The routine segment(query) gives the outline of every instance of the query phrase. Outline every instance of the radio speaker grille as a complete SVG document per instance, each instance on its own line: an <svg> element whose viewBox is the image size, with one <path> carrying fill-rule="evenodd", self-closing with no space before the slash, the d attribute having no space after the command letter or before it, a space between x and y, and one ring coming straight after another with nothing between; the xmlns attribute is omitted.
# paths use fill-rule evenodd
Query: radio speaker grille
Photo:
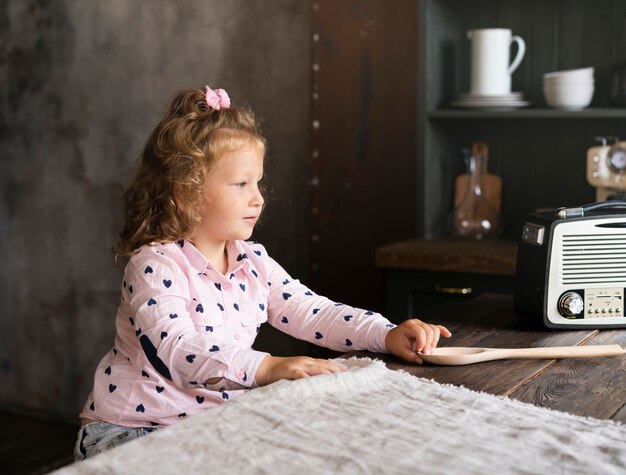
<svg viewBox="0 0 626 475"><path fill-rule="evenodd" d="M573 235L563 234L561 242L561 259L560 276L562 285L602 283L622 283L626 285L626 233L617 233L613 234L589 234L585 235L577 234Z"/></svg>

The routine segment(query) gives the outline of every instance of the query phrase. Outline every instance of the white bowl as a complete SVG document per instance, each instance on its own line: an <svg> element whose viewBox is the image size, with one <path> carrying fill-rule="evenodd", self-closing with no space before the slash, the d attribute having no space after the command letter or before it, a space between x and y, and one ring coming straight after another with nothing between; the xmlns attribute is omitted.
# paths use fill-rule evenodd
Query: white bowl
<svg viewBox="0 0 626 475"><path fill-rule="evenodd" d="M543 75L544 79L550 79L557 78L569 80L582 80L589 79L593 78L594 72L594 68L592 67L585 68L566 70L550 72Z"/></svg>
<svg viewBox="0 0 626 475"><path fill-rule="evenodd" d="M555 86L566 85L579 85L583 86L585 85L589 85L593 86L595 82L594 78L581 79L579 78L570 79L568 78L555 77L553 78L544 78L543 83L545 85Z"/></svg>
<svg viewBox="0 0 626 475"><path fill-rule="evenodd" d="M581 109L587 107L591 102L595 90L593 85L562 85L556 86L544 85L543 91L548 105L555 108L570 109Z"/></svg>

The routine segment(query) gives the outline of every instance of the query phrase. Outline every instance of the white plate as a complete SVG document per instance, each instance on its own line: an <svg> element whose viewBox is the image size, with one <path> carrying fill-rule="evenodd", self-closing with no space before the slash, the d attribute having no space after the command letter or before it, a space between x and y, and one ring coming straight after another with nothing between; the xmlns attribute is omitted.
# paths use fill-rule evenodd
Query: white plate
<svg viewBox="0 0 626 475"><path fill-rule="evenodd" d="M512 92L508 94L498 95L485 95L466 93L460 93L460 100L501 100L522 99L524 93L520 92Z"/></svg>
<svg viewBox="0 0 626 475"><path fill-rule="evenodd" d="M496 105L503 104L507 105L517 103L523 103L527 101L521 99L513 99L491 100L484 100L472 99L474 100L466 99L461 99L455 102L465 104L473 104Z"/></svg>
<svg viewBox="0 0 626 475"><path fill-rule="evenodd" d="M481 101L460 101L452 102L452 106L458 107L481 108L512 108L525 107L531 104L531 101L517 100L511 100L507 101L503 101L488 103Z"/></svg>

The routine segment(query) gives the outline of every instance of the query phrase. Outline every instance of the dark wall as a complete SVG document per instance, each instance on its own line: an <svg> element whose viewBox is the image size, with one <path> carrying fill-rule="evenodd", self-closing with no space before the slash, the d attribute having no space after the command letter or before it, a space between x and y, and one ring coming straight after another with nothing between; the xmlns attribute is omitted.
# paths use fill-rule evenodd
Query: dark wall
<svg viewBox="0 0 626 475"><path fill-rule="evenodd" d="M227 89L235 103L247 102L263 118L270 145L267 171L272 185L265 223L256 236L289 271L298 276L307 271L308 131L309 107L309 3L299 0L6 0L0 3L0 261L0 404L15 404L75 415L89 391L95 365L112 344L122 265L115 265L110 250L118 232L121 198L131 165L160 116L169 97L180 88L207 84Z"/></svg>

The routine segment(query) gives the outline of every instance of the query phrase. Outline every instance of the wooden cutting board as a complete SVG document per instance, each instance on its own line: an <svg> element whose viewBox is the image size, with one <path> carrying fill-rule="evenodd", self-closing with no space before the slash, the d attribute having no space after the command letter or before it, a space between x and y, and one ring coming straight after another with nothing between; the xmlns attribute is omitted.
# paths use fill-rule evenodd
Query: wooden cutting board
<svg viewBox="0 0 626 475"><path fill-rule="evenodd" d="M476 142L472 144L472 155L475 156L482 153L484 160L482 190L487 201L491 206L495 210L499 213L501 208L501 201L502 181L500 176L488 173L488 145L483 142ZM454 193L454 204L455 208L461 204L469 188L471 176L467 173L462 175L458 175L455 180Z"/></svg>

